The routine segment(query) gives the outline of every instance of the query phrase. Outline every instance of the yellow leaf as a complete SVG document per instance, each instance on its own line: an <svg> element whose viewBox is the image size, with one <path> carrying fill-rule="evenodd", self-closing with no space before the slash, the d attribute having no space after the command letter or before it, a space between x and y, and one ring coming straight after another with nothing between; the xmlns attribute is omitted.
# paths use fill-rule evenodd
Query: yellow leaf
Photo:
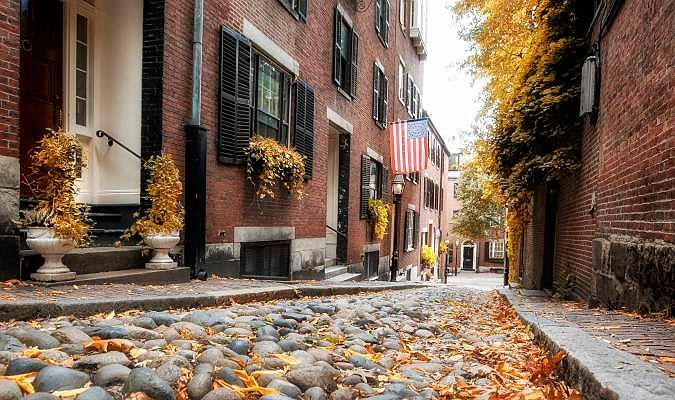
<svg viewBox="0 0 675 400"><path fill-rule="evenodd" d="M86 387L75 389L74 389L58 391L53 392L53 395L59 397L74 397L88 390L90 388Z"/></svg>

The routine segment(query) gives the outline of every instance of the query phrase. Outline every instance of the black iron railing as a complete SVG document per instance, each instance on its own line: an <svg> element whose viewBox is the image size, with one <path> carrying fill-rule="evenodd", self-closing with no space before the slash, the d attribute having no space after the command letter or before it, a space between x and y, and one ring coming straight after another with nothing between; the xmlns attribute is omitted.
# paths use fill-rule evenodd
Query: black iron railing
<svg viewBox="0 0 675 400"><path fill-rule="evenodd" d="M346 235L344 233L340 232L336 229L328 225L325 226L330 230L334 232L340 236L346 239Z"/></svg>
<svg viewBox="0 0 675 400"><path fill-rule="evenodd" d="M96 132L96 136L100 138L101 138L105 137L107 140L108 146L112 146L115 144L119 145L122 148L137 158L142 161L142 157L138 154L122 143L110 135L106 132L102 130L97 130Z"/></svg>

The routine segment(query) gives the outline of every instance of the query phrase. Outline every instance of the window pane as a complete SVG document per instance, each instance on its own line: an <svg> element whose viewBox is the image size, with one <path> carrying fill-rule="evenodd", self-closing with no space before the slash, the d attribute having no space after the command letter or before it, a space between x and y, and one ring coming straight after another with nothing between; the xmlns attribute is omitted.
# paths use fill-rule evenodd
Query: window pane
<svg viewBox="0 0 675 400"><path fill-rule="evenodd" d="M88 23L87 18L81 15L77 15L76 29L77 31L76 37L77 41L85 43L89 42L88 41L88 27L87 29Z"/></svg>
<svg viewBox="0 0 675 400"><path fill-rule="evenodd" d="M263 59L261 58L259 63L258 76L257 95L258 109L268 114L277 118L281 117L280 88L281 90L281 72L272 65Z"/></svg>
<svg viewBox="0 0 675 400"><path fill-rule="evenodd" d="M83 44L78 42L76 45L76 68L85 71L88 69L87 46Z"/></svg>
<svg viewBox="0 0 675 400"><path fill-rule="evenodd" d="M76 71L76 96L79 98L86 99L87 95L87 75L85 72L81 71Z"/></svg>
<svg viewBox="0 0 675 400"><path fill-rule="evenodd" d="M86 101L82 99L76 99L76 124L80 125L81 126L86 126L87 122L86 109Z"/></svg>

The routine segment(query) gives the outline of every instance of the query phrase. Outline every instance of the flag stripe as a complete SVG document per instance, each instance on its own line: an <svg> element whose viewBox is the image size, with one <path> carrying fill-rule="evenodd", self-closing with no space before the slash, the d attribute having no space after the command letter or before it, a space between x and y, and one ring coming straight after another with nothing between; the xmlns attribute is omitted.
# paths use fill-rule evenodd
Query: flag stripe
<svg viewBox="0 0 675 400"><path fill-rule="evenodd" d="M420 120L398 121L391 124L390 137L391 165L395 173L400 173L404 174L419 171L427 168L428 160L428 123L425 118Z"/></svg>

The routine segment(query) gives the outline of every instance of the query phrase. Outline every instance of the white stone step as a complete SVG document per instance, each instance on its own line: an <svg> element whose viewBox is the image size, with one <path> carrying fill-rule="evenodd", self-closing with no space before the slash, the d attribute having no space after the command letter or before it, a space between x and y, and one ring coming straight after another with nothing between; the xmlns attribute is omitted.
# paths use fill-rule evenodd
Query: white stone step
<svg viewBox="0 0 675 400"><path fill-rule="evenodd" d="M338 275L328 279L325 280L335 282L358 281L361 276L361 273L344 273L339 275Z"/></svg>
<svg viewBox="0 0 675 400"><path fill-rule="evenodd" d="M329 279L334 277L348 272L348 267L344 265L334 265L332 266L327 266L325 270L325 279Z"/></svg>

